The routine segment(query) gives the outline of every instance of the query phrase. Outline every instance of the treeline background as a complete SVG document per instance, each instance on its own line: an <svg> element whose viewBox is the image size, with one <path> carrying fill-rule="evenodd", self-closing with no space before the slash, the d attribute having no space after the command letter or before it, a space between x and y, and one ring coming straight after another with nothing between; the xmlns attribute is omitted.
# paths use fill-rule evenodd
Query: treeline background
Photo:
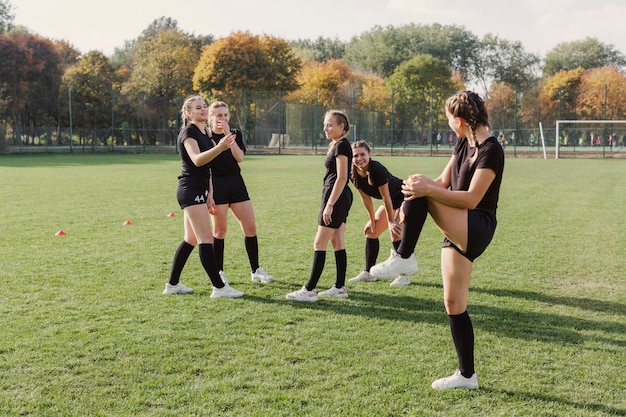
<svg viewBox="0 0 626 417"><path fill-rule="evenodd" d="M449 134L442 103L452 92L467 88L478 91L487 101L493 132L516 145L531 145L539 134L539 123L551 134L545 138L553 145L556 119L626 120L626 59L623 52L592 37L557 45L543 56L527 52L520 42L503 39L492 33L479 38L462 26L433 24L375 27L348 41L327 38L290 40L239 32L217 39L210 35L193 35L179 28L177 21L164 16L154 21L135 38L116 48L110 57L98 51L79 52L68 40L53 40L13 24L12 6L9 0L0 1L0 152L14 147L45 146L121 147L126 146L173 146L178 131L180 106L187 95L198 93L210 100L217 99L230 103L234 126L241 128L250 147L320 145L321 121L326 108L345 109L352 120L354 137L378 145L446 145ZM575 125L561 130L560 144L576 146L597 145L623 146L626 127L617 124Z"/></svg>

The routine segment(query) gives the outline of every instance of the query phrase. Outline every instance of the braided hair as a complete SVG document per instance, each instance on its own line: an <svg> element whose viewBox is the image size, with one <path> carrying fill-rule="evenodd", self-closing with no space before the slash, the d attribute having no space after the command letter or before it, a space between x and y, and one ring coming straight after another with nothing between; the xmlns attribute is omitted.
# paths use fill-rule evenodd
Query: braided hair
<svg viewBox="0 0 626 417"><path fill-rule="evenodd" d="M490 128L488 117L488 115L485 104L481 97L476 93L470 90L466 90L457 93L447 99L445 106L446 110L452 115L463 119L467 122L471 129L472 136L475 138L476 127L481 125Z"/></svg>
<svg viewBox="0 0 626 417"><path fill-rule="evenodd" d="M465 120L468 124L471 130L471 135L474 140L476 139L476 127L483 126L490 128L488 117L488 113L484 102L478 94L470 90L466 90L457 93L448 98L445 104L445 108L451 115ZM474 163L478 156L478 147L473 156L469 159L470 165Z"/></svg>

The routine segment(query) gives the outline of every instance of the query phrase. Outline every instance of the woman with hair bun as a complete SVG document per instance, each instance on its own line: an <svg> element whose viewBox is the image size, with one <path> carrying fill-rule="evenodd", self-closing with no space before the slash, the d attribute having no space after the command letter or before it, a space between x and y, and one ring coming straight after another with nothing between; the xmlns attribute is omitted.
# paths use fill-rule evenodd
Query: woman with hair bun
<svg viewBox="0 0 626 417"><path fill-rule="evenodd" d="M478 389L478 378L474 368L474 335L472 323L467 309L470 279L474 260L482 254L493 238L497 224L496 213L505 160L503 149L491 132L485 102L473 91L461 91L448 98L445 104L445 111L449 125L459 138L451 157L441 174L435 180L420 174L414 174L404 181L402 188L405 199L403 215L403 237L397 251L384 262L371 268L371 273L378 277L391 277L417 269L414 250L428 212L444 236L441 252L441 270L443 282L444 302L457 355L458 369L450 376L436 380L431 384L434 389Z"/></svg>

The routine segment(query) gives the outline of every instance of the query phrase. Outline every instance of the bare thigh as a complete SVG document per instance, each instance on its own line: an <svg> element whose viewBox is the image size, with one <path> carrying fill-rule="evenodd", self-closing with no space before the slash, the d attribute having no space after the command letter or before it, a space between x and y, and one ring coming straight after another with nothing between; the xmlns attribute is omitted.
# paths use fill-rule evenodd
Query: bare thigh
<svg viewBox="0 0 626 417"><path fill-rule="evenodd" d="M256 228L255 217L253 207L251 200L247 200L241 202L231 203L230 208L235 216L239 222L242 230L245 236L249 237L256 236Z"/></svg>
<svg viewBox="0 0 626 417"><path fill-rule="evenodd" d="M429 199L427 199L429 213L440 230L447 238L463 251L467 250L468 238L468 210L459 208L451 207L439 202Z"/></svg>
<svg viewBox="0 0 626 417"><path fill-rule="evenodd" d="M184 210L185 236L188 237L192 232L197 240L197 243L213 243L213 235L211 229L211 224L209 218L208 207L204 204L194 205L185 207Z"/></svg>

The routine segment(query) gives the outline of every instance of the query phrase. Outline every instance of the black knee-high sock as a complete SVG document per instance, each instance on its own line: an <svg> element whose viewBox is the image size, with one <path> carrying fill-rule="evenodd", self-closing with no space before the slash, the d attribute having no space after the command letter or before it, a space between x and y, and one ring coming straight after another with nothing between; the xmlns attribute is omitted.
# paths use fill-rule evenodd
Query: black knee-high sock
<svg viewBox="0 0 626 417"><path fill-rule="evenodd" d="M218 270L224 270L224 250L225 246L224 239L222 239L214 238L213 248L214 254L215 259Z"/></svg>
<svg viewBox="0 0 626 417"><path fill-rule="evenodd" d="M409 258L413 254L424 224L428 213L428 209L427 202L425 197L421 197L406 202L404 206L405 219L403 229L402 241L397 251L401 256L403 258Z"/></svg>
<svg viewBox="0 0 626 417"><path fill-rule="evenodd" d="M305 286L307 290L312 291L316 287L324 267L326 258L326 251L315 251L314 254L313 263L310 276L308 281Z"/></svg>
<svg viewBox="0 0 626 417"><path fill-rule="evenodd" d="M459 369L462 375L467 378L471 377L475 371L474 366L474 339L473 326L469 315L466 310L464 313L457 315L449 315L449 320L452 337L456 349L459 366Z"/></svg>
<svg viewBox="0 0 626 417"><path fill-rule="evenodd" d="M397 252L401 243L401 240L396 240L398 241L393 241L392 244L394 248L396 251Z"/></svg>
<svg viewBox="0 0 626 417"><path fill-rule="evenodd" d="M347 266L347 254L345 249L342 250L334 251L336 263L336 279L335 288L341 288L345 285L345 281Z"/></svg>
<svg viewBox="0 0 626 417"><path fill-rule="evenodd" d="M380 243L378 238L373 239L367 238L365 248L365 261L366 259L365 271L369 272L371 267L376 264L376 261L379 253L380 247Z"/></svg>
<svg viewBox="0 0 626 417"><path fill-rule="evenodd" d="M180 278L180 276L188 258L192 252L194 248L194 246L183 240L178 247L176 251L174 256L169 278L169 285L178 285Z"/></svg>
<svg viewBox="0 0 626 417"><path fill-rule="evenodd" d="M212 244L208 244L199 244L199 254L202 265L207 273L211 281L213 286L217 288L223 288L224 284L219 274L216 263Z"/></svg>
<svg viewBox="0 0 626 417"><path fill-rule="evenodd" d="M259 253L257 236L245 236L245 246L247 253L250 265L252 272L255 272L259 267L258 253Z"/></svg>

